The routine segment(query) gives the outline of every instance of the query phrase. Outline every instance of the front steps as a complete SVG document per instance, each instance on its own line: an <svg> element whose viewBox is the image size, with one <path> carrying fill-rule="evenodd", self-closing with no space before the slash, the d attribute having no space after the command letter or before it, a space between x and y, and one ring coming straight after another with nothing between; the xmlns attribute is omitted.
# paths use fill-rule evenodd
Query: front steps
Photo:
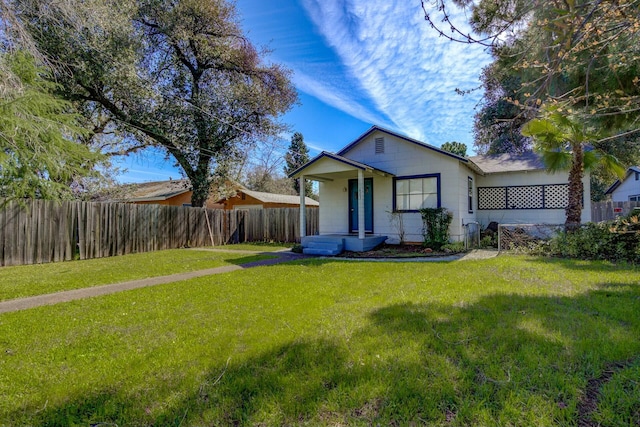
<svg viewBox="0 0 640 427"><path fill-rule="evenodd" d="M344 239L340 237L329 236L325 237L321 236L306 236L301 239L301 243L303 248L303 253L309 255L332 256L336 256L343 252L344 248Z"/></svg>

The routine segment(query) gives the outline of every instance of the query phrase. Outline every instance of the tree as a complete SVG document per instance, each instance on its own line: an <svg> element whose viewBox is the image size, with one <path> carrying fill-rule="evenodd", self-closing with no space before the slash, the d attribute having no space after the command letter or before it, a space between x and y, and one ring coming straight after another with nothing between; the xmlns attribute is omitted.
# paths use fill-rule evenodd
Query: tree
<svg viewBox="0 0 640 427"><path fill-rule="evenodd" d="M303 135L297 131L292 137L285 159L286 165L284 168L284 172L288 175L295 171L310 160L309 151L304 141ZM312 195L312 182L305 182L305 195ZM293 179L293 187L297 194L300 194L300 184L298 180Z"/></svg>
<svg viewBox="0 0 640 427"><path fill-rule="evenodd" d="M445 151L455 154L462 157L466 157L467 153L466 155L467 148L466 144L454 141L450 142L446 142L442 144L440 148Z"/></svg>
<svg viewBox="0 0 640 427"><path fill-rule="evenodd" d="M83 189L82 180L98 176L95 166L106 159L101 154L78 142L83 130L79 125L79 117L70 104L56 97L53 92L57 89L56 85L46 80L46 69L37 66L34 57L29 53L17 51L10 54L6 53L0 56L0 69L7 78L3 83L0 105L0 197L7 199L40 198L47 199L62 199L77 196L76 192Z"/></svg>
<svg viewBox="0 0 640 427"><path fill-rule="evenodd" d="M578 228L581 222L583 186L582 180L585 169L590 169L598 162L614 172L621 178L625 175L625 169L618 162L616 158L599 149L585 150L590 142L602 139L601 135L596 134L592 129L587 129L582 121L563 114L560 108L554 107L544 108L541 118L531 120L522 129L523 135L533 138L537 150L541 152L548 171L569 170L569 178L568 205L566 209L566 230L572 231Z"/></svg>
<svg viewBox="0 0 640 427"><path fill-rule="evenodd" d="M276 120L296 101L297 95L289 80L289 71L276 64L262 64L261 56L267 52L258 52L242 35L234 6L224 0L201 1L197 0L94 0L90 1L70 0L74 13L70 15L58 10L56 2L45 0L16 0L17 17L27 30L42 53L53 63L62 65L55 68L55 79L62 84L64 97L80 104L91 120L98 118L97 134L105 123L119 132L129 149L145 146L160 147L173 157L189 179L193 188L192 206L202 206L207 199L212 183L224 181L243 149L253 141L281 132L285 127Z"/></svg>

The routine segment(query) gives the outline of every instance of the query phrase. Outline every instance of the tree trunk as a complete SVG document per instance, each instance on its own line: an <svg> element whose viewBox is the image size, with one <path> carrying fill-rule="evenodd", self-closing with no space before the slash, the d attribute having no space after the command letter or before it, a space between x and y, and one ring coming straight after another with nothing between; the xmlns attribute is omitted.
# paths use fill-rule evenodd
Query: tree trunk
<svg viewBox="0 0 640 427"><path fill-rule="evenodd" d="M566 218L565 227L567 232L572 232L580 228L583 199L583 193L584 189L582 180L584 171L583 146L579 143L574 143L572 146L573 155L571 168L569 174L568 203L566 210Z"/></svg>
<svg viewBox="0 0 640 427"><path fill-rule="evenodd" d="M191 203L192 207L203 207L206 203L209 196L209 190L210 184L208 180L204 176L204 179L197 178L191 180L192 188L192 194Z"/></svg>

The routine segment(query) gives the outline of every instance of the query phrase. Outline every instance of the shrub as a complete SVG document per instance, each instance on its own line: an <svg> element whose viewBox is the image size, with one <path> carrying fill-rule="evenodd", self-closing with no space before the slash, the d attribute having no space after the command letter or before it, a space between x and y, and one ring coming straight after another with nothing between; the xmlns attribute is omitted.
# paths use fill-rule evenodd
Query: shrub
<svg viewBox="0 0 640 427"><path fill-rule="evenodd" d="M452 243L448 243L443 245L441 248L442 251L448 253L461 253L466 251L464 242L454 242Z"/></svg>
<svg viewBox="0 0 640 427"><path fill-rule="evenodd" d="M440 250L442 246L449 242L449 227L454 216L445 208L425 208L419 210L423 223L423 230L424 246L429 247L435 250Z"/></svg>
<svg viewBox="0 0 640 427"><path fill-rule="evenodd" d="M636 263L640 261L640 221L638 217L633 216L618 219L614 221L595 224L589 223L571 233L562 232L549 241L538 244L531 252L536 254L593 260L626 261Z"/></svg>

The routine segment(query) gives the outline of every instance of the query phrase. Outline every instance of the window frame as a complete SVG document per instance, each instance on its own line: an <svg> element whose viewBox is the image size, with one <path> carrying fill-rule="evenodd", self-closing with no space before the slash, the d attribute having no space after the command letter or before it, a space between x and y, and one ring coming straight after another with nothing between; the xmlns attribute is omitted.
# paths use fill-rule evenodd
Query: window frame
<svg viewBox="0 0 640 427"><path fill-rule="evenodd" d="M636 202L640 201L640 194L637 194L633 195L629 195L628 197L628 201L631 202ZM632 200L632 198L634 198L637 200Z"/></svg>
<svg viewBox="0 0 640 427"><path fill-rule="evenodd" d="M393 178L393 182L392 201L393 212L404 213L419 212L419 210L404 210L398 209L397 204L397 181L416 179L431 178L436 178L437 204L437 208L441 207L441 173L434 173L432 174L426 174L403 176L398 176Z"/></svg>
<svg viewBox="0 0 640 427"><path fill-rule="evenodd" d="M473 204L474 186L473 181L473 177L469 176L468 175L467 188L468 210L470 214L474 213Z"/></svg>

